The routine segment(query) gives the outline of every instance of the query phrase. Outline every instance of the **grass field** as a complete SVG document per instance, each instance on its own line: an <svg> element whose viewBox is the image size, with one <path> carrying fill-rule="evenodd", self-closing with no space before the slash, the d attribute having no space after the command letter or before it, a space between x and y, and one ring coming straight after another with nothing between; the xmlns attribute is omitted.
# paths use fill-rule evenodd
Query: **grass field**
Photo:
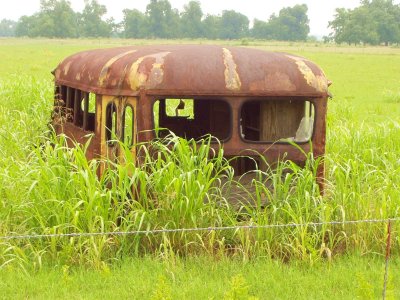
<svg viewBox="0 0 400 300"><path fill-rule="evenodd" d="M326 165L327 189L324 197L320 197L312 171L312 160L308 169L300 170L288 164L269 176L276 179L276 193L270 207L250 211L247 219L240 221L230 210L203 202L204 197L217 200L221 192L212 188L216 174L229 174L229 169L219 153L211 161L204 159L208 148L207 141L196 154L187 142L174 139L176 152L170 153L168 160L148 160L151 174L137 168L129 178L126 168L119 167L99 179L95 176L97 164L87 162L81 149L65 149L62 141L48 136L47 127L51 112L53 87L51 71L65 56L84 49L143 43L209 43L204 41L55 40L0 39L0 235L108 231L159 228L198 227L321 221L399 217L400 198L400 49L385 47L347 47L317 44L268 43L247 41L217 42L219 43L293 53L309 58L321 66L332 83L331 91L334 97L329 103ZM250 296L278 298L375 298L380 296L383 276L383 255L385 247L385 224L363 224L346 226L303 227L271 230L176 234L140 237L53 238L31 241L0 241L0 288L8 296L19 298L52 298L54 289L61 288L60 298L71 297L68 287L84 290L71 298L90 298L96 294L126 297L142 294L154 299L162 299L157 293L164 293L166 299L185 298L197 295L201 298L246 299ZM162 200L156 208L146 197L133 203L127 200L132 182L148 188ZM398 279L394 275L400 264L396 257L391 265L393 275L391 292L393 297L399 298ZM400 249L399 226L395 223L393 235L393 256L397 257ZM280 181L279 171L286 167L293 168L295 174ZM15 282L21 282L23 289L15 292ZM232 297L236 286L243 297ZM129 213L116 223L128 206ZM293 184L299 187L294 191L287 187ZM119 286L118 293L112 290L113 285ZM140 280L135 281L136 272L140 274ZM86 283L93 288L81 288ZM199 159L191 160L195 154Z"/></svg>
<svg viewBox="0 0 400 300"><path fill-rule="evenodd" d="M87 270L80 268L70 268L66 266L50 269L44 269L32 276L28 276L18 271L10 272L0 271L0 287L2 294L14 299L162 299L310 299L377 299L381 296L383 279L382 275L383 263L378 259L352 257L338 258L334 264L318 263L313 265L295 262L288 265L260 258L246 263L241 261L226 259L218 261L204 257L170 261L148 258L130 259L100 270ZM394 274L389 281L387 292L387 299L396 299L400 298L399 277L395 274L400 266L400 261L397 259L390 264Z"/></svg>

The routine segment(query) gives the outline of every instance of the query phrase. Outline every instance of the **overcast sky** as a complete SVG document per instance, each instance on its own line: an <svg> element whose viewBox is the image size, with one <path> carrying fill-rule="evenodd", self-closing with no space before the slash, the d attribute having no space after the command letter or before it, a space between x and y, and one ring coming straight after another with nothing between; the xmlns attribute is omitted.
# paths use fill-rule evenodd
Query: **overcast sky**
<svg viewBox="0 0 400 300"><path fill-rule="evenodd" d="M298 4L307 4L309 9L308 15L310 20L310 34L320 36L329 34L328 21L332 20L337 7L353 8L359 5L360 0L281 0L279 1L267 0L200 0L204 14L219 14L224 10L228 10L232 9L246 15L251 21L255 18L263 20L267 20L272 13L278 13L281 8ZM0 19L6 18L16 20L23 15L30 15L38 11L40 7L40 0L0 0ZM113 17L118 21L122 21L122 9L127 8L131 9L135 8L144 12L150 0L98 0L99 3L106 5L108 12L108 17ZM185 3L189 2L189 0L169 0L173 8L177 8L181 12ZM84 0L70 0L72 6L75 11L81 11L84 6ZM399 4L400 0L395 2Z"/></svg>

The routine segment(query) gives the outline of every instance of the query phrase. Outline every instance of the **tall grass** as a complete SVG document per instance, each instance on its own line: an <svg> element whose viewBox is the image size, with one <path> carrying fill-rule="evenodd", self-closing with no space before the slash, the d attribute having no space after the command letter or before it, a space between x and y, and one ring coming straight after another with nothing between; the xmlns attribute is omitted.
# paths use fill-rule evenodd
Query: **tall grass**
<svg viewBox="0 0 400 300"><path fill-rule="evenodd" d="M88 161L84 158L87 144L68 149L65 136L55 137L47 127L51 107L52 87L50 82L21 77L1 82L0 125L0 235L126 231L153 229L196 228L213 226L258 225L317 222L393 217L398 215L400 200L400 162L397 155L400 151L400 124L395 121L388 121L374 126L353 122L347 117L355 113L350 106L345 110L333 103L329 123L326 163L326 188L324 196L320 195L315 173L319 161L310 156L304 169L290 162L281 162L276 169L258 172L252 183L256 188L255 198L268 197L268 205L242 206L240 211L231 208L223 191L229 190L229 185L235 184L233 171L223 154L223 150L211 151L211 136L199 142L188 141L172 135L166 138L137 146L142 167L137 167L128 149L121 145L125 158L123 163ZM123 236L71 237L22 240L0 240L0 266L18 266L26 270L39 268L44 264L80 264L97 269L122 257L148 254L166 257L206 254L216 256L238 256L246 260L257 255L284 260L295 259L314 261L353 251L383 253L386 230L382 224L362 224L347 226L304 226L287 228L187 232ZM96 175L100 163L106 163L110 166L101 178ZM267 181L272 183L273 190L266 189ZM396 240L395 252L399 245Z"/></svg>

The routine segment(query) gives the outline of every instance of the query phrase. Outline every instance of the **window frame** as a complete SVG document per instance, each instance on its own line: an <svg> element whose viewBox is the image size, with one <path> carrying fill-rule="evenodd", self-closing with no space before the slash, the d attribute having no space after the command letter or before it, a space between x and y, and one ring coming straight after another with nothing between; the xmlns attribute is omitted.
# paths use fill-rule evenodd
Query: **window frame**
<svg viewBox="0 0 400 300"><path fill-rule="evenodd" d="M231 100L226 97L216 96L217 97L207 96L203 97L187 95L178 95L180 96L172 95L167 96L163 95L164 96L153 96L150 98L151 108L151 130L153 134L154 139L158 138L155 132L155 123L154 112L155 104L158 100L169 99L192 99L194 108L194 101L221 101L227 104L229 113L229 129L227 137L218 141L221 143L225 143L229 142L232 138L233 134L233 125L234 127L233 120L234 114L233 109L231 104ZM215 139L211 139L211 144L219 144ZM195 108L193 112L194 116L191 120L195 121L196 115ZM196 140L200 140L200 137L195 139Z"/></svg>
<svg viewBox="0 0 400 300"><path fill-rule="evenodd" d="M275 144L282 145L289 145L292 143L299 145L303 145L308 144L313 141L316 133L317 107L316 98L309 98L298 96L294 96L292 97L279 97L247 98L240 104L237 112L238 122L237 127L238 133L240 140L246 144L256 144L261 145L259 144L271 145ZM252 102L259 102L275 100L282 100L287 98L288 100L308 102L313 106L314 110L314 116L313 129L312 134L309 140L302 142L290 141L284 141L280 140L274 141L256 141L248 140L243 137L241 133L241 119L243 106L247 103Z"/></svg>
<svg viewBox="0 0 400 300"><path fill-rule="evenodd" d="M85 131L88 131L94 134L96 126L97 104L96 106L97 98L97 94L89 92L66 85L56 85L55 94L56 105L65 118L65 122L70 124ZM89 112L90 95L93 95L92 98L94 102L94 112ZM93 131L89 125L89 115L92 114L94 122L93 127ZM84 107L82 108L82 102Z"/></svg>
<svg viewBox="0 0 400 300"><path fill-rule="evenodd" d="M135 107L128 103L129 104L126 104L123 110L122 119L122 127L121 140L124 144L126 143L125 138L125 130L126 112L127 108L130 108L132 111L132 118L131 135L132 139L130 144L126 144L128 148L132 148L134 145L134 138L136 125L135 123L136 117L137 111L136 113Z"/></svg>
<svg viewBox="0 0 400 300"><path fill-rule="evenodd" d="M117 133L118 112L116 104L115 104L113 100L106 105L105 110L106 108L105 115L106 117L104 122L105 130L105 135L104 140L108 147L115 147L119 139ZM111 124L114 128L114 130L110 130L109 126L108 128L109 123L108 122L110 120ZM115 109L111 111L110 116L108 110L111 105ZM113 139L112 137L113 131L116 138L117 139ZM115 124L114 122L113 115L115 112Z"/></svg>

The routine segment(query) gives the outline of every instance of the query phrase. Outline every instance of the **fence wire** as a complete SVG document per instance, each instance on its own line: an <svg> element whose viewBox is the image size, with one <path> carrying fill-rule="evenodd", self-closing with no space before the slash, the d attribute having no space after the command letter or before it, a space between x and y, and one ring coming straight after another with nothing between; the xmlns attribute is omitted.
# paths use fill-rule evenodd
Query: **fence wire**
<svg viewBox="0 0 400 300"><path fill-rule="evenodd" d="M351 220L347 221L312 222L302 223L275 224L257 225L244 225L232 226L210 227L189 228L163 229L135 230L131 231L94 232L86 232L43 234L34 234L18 235L0 236L0 240L33 239L53 238L74 237L83 237L106 236L142 235L146 235L166 233L179 233L190 232L213 231L238 230L245 229L266 229L277 228L300 227L312 227L330 225L344 225L366 223L379 223L396 222L400 221L400 216L395 218L379 219Z"/></svg>

